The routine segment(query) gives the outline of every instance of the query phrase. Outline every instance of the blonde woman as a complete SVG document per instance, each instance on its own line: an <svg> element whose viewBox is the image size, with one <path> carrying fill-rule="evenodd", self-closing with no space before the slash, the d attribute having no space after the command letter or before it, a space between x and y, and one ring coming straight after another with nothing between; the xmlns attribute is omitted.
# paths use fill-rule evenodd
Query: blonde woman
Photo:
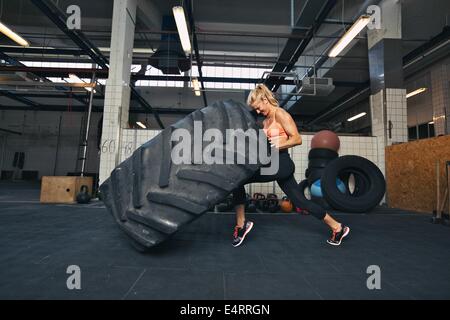
<svg viewBox="0 0 450 320"><path fill-rule="evenodd" d="M300 196L300 191L297 183L293 175L295 171L295 166L287 151L290 148L302 144L302 138L298 131L294 121L288 112L281 108L270 90L264 84L258 84L254 90L252 90L247 99L247 104L253 108L255 112L262 115L266 118L263 123L263 129L271 144L279 150L279 169L277 173L273 175L261 175L259 170L244 184L255 182L266 182L277 181L280 187L293 203L295 207L306 209L309 213L329 226L332 232L331 238L326 241L331 245L339 246L345 237L349 234L350 228L340 223L333 218L320 206L311 201L304 201ZM251 230L254 224L250 221L246 221L245 216L245 205L246 193L243 185L233 191L233 195L235 207L237 223L233 235L233 246L237 247L242 244L246 236Z"/></svg>

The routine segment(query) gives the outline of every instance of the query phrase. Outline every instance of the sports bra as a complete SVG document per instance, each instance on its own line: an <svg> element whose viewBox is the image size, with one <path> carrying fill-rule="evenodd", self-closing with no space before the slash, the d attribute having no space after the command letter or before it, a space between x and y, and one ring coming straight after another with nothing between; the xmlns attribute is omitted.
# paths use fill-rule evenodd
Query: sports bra
<svg viewBox="0 0 450 320"><path fill-rule="evenodd" d="M274 118L271 124L266 128L266 127L263 129L267 137L270 138L276 136L281 136L288 137L284 129L280 123L276 121L276 110L275 113Z"/></svg>

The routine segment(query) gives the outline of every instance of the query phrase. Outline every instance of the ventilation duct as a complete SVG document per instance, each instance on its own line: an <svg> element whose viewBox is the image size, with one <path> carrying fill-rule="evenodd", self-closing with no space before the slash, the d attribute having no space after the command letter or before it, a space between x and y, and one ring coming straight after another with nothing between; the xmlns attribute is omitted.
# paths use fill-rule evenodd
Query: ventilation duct
<svg viewBox="0 0 450 320"><path fill-rule="evenodd" d="M335 86L333 84L333 78L316 78L304 77L301 82L302 82L300 89L298 93L301 95L309 95L326 96L330 94L334 90Z"/></svg>
<svg viewBox="0 0 450 320"><path fill-rule="evenodd" d="M178 33L170 33L161 35L161 44L149 60L150 65L160 70L165 74L176 74L178 75L182 72L188 71L191 67L190 59L186 55L183 50L180 42ZM173 16L163 16L162 23L162 30L165 31L177 32L176 24Z"/></svg>

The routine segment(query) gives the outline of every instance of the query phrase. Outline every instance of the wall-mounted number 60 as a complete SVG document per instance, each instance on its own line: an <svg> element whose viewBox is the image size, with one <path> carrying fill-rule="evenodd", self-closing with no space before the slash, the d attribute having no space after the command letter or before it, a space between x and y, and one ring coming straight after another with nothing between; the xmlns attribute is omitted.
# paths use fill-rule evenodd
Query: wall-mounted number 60
<svg viewBox="0 0 450 320"><path fill-rule="evenodd" d="M105 140L102 145L102 149L101 147L102 153L114 153L115 151L115 140Z"/></svg>

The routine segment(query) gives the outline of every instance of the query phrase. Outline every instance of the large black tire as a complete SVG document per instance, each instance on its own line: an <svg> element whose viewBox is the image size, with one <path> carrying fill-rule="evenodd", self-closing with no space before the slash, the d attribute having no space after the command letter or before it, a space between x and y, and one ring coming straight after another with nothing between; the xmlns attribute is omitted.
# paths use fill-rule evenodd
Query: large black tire
<svg viewBox="0 0 450 320"><path fill-rule="evenodd" d="M338 158L338 153L332 150L323 148L314 148L309 151L308 158L309 160L316 159L325 159L332 160L336 158Z"/></svg>
<svg viewBox="0 0 450 320"><path fill-rule="evenodd" d="M308 161L308 168L313 169L322 169L326 167L330 161L334 160L333 159L317 158L313 158Z"/></svg>
<svg viewBox="0 0 450 320"><path fill-rule="evenodd" d="M368 212L378 205L382 199L385 193L385 180L383 174L376 165L367 159L358 156L348 155L336 159L329 163L322 175L321 182L322 191L324 198L330 205L338 210L342 211L359 213L364 212ZM365 191L357 195L344 194L339 191L336 185L336 178L345 171L350 171L356 173L364 179L368 185L364 186Z"/></svg>
<svg viewBox="0 0 450 320"><path fill-rule="evenodd" d="M303 179L298 185L300 192L300 197L301 197L303 201L309 201L311 200L307 198L305 194L305 189L309 188L308 181L307 179Z"/></svg>
<svg viewBox="0 0 450 320"><path fill-rule="evenodd" d="M260 168L261 164L225 164L172 164L171 155L172 146L171 137L172 130L180 128L188 130L192 135L194 121L202 122L203 132L207 129L214 128L219 129L225 138L225 129L258 129L255 119L244 105L231 100L227 100L196 111L174 124L140 147L130 157L115 168L108 179L101 185L100 189L106 206L122 230L130 237L135 248L141 251L145 251L161 243L178 231L185 225L197 218L223 200L237 187L243 183ZM250 158L248 143L258 143L254 141L247 141L244 155L246 159ZM236 156L235 150L231 150L231 155Z"/></svg>
<svg viewBox="0 0 450 320"><path fill-rule="evenodd" d="M367 176L364 175L359 172L353 171L352 171L350 167L348 170L341 171L339 175L339 179L343 182L346 188L346 193L349 195L355 196L359 196L367 192L368 189L370 185L370 182ZM353 191L350 185L350 176L353 175Z"/></svg>
<svg viewBox="0 0 450 320"><path fill-rule="evenodd" d="M324 169L311 168L310 171L310 173L307 179L309 188L315 181L320 180L323 174L325 169L323 168Z"/></svg>
<svg viewBox="0 0 450 320"><path fill-rule="evenodd" d="M308 178L310 174L311 171L308 167L305 171L305 178Z"/></svg>

